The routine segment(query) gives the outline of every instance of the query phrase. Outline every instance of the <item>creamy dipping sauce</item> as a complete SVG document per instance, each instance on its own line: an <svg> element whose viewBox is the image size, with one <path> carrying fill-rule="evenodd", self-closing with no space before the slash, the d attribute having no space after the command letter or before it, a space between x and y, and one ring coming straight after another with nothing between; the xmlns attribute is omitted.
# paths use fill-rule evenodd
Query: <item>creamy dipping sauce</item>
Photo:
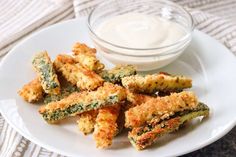
<svg viewBox="0 0 236 157"><path fill-rule="evenodd" d="M191 36L185 28L185 27L179 24L167 19L161 17L150 15L143 14L139 13L126 13L128 14L119 15L106 19L95 27L94 30L97 36L103 40L97 38L91 34L92 39L95 46L100 53L108 60L114 64L130 64L135 66L140 71L146 71L155 69L160 68L169 64L179 57L180 55L189 44L191 40ZM186 38L177 44L170 46L169 45L181 40L180 39L186 35Z"/></svg>
<svg viewBox="0 0 236 157"><path fill-rule="evenodd" d="M156 16L149 15L138 13L126 13L128 14L119 15L106 20L99 25L95 30L98 36L103 39L107 41L116 45L125 47L134 48L155 48L172 44L176 42L180 39L185 35L186 35L186 31L179 24L163 18Z"/></svg>

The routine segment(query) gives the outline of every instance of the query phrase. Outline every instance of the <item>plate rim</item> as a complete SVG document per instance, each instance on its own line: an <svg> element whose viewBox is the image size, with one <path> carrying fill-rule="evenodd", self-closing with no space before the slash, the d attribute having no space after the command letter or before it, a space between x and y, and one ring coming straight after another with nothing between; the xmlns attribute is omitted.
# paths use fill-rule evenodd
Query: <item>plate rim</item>
<svg viewBox="0 0 236 157"><path fill-rule="evenodd" d="M43 142L42 142L33 136L28 135L26 132L21 131L21 129L17 126L13 124L13 123L3 111L0 105L0 112L2 115L5 121L16 131L22 136L41 147L48 149L49 151L53 151L55 153L67 156L73 156L73 154L72 154L67 151L61 150L55 147L50 145ZM82 18L77 18L71 19L54 24L41 29L29 35L22 40L18 43L6 54L5 55L0 62L0 70L7 60L13 53L17 48L33 37L36 36L41 33L50 29L52 29L55 27L59 27L60 25L64 25L68 23L72 23L79 20L83 20L87 18L88 17L80 17ZM197 146L187 150L181 152L177 154L174 154L177 156L182 155L198 150L211 144L220 139L224 136L229 133L230 130L236 126L236 116L234 120L233 118L232 121L228 122L229 126L222 131L217 135L210 138L205 142L198 145ZM225 48L232 56L232 57L236 57L232 53L227 47L214 38L203 32L197 29L193 30L195 31L209 37L210 38ZM77 156L82 156L78 154Z"/></svg>

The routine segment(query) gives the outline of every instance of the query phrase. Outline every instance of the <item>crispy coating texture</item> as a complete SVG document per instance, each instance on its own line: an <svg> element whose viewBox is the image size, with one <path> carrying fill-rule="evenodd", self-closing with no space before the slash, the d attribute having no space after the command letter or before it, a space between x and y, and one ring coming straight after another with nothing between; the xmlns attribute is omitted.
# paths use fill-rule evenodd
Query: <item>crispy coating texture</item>
<svg viewBox="0 0 236 157"><path fill-rule="evenodd" d="M50 94L59 94L60 92L60 84L58 80L58 78L53 67L53 65L49 56L48 57L48 53L45 51L43 52L41 52L35 55L33 59L32 64L35 70L36 71L39 78L39 80L43 89L44 89L44 92Z"/></svg>
<svg viewBox="0 0 236 157"><path fill-rule="evenodd" d="M57 72L58 70L59 72L59 70L63 65L67 63L70 64L75 64L76 62L72 56L64 54L61 54L57 55L57 56L55 60L54 59L53 65Z"/></svg>
<svg viewBox="0 0 236 157"><path fill-rule="evenodd" d="M60 94L54 95L47 94L44 98L44 103L47 104L51 102L58 101L68 96L72 93L74 92L78 92L80 91L77 87L70 84L67 84L67 86L61 86L61 90Z"/></svg>
<svg viewBox="0 0 236 157"><path fill-rule="evenodd" d="M103 80L100 76L93 71L90 70L82 66L78 63L74 64L70 64L74 62L72 57L64 56L60 56L62 55L58 56L54 62L54 66L56 67L57 71L61 73L65 79L82 90L94 90L98 87L102 85L104 81Z"/></svg>
<svg viewBox="0 0 236 157"><path fill-rule="evenodd" d="M83 53L93 55L97 54L96 53L96 49L95 48L91 48L89 47L85 44L77 42L78 43L75 43L72 49L72 51L74 54L75 55L79 55L77 54Z"/></svg>
<svg viewBox="0 0 236 157"><path fill-rule="evenodd" d="M35 79L28 83L23 86L21 90L18 91L18 94L26 101L32 103L32 102L36 102L42 99L44 94L43 88L42 87L38 78L35 78Z"/></svg>
<svg viewBox="0 0 236 157"><path fill-rule="evenodd" d="M154 99L156 98L148 95L140 94L139 94L132 92L128 90L126 90L127 94L127 101L131 103L129 107L129 108L140 105L152 99Z"/></svg>
<svg viewBox="0 0 236 157"><path fill-rule="evenodd" d="M100 109L99 110L96 120L95 128L94 131L93 136L96 142L96 147L99 148L105 148L109 147L112 143L112 140L113 138L118 132L117 118L118 118L120 110L120 104L118 104L116 105L107 107Z"/></svg>
<svg viewBox="0 0 236 157"><path fill-rule="evenodd" d="M73 52L75 56L75 60L81 64L83 66L89 69L90 70L97 72L101 71L105 67L96 57L96 49L88 47L87 45L80 43L76 43L73 47L72 52Z"/></svg>
<svg viewBox="0 0 236 157"><path fill-rule="evenodd" d="M105 70L98 74L104 79L104 80L108 82L120 84L121 83L121 79L128 76L135 75L136 73L136 68L135 70L134 66L130 65L119 65L109 70Z"/></svg>
<svg viewBox="0 0 236 157"><path fill-rule="evenodd" d="M197 97L196 97L194 93L185 91L184 92L178 93L172 93L170 96L160 97L155 98L140 105L132 108L125 112L125 126L129 128L138 127L143 125L154 117L157 117L159 120L168 118L168 117L173 115L176 112L182 111L188 109L192 109L196 107L198 103Z"/></svg>
<svg viewBox="0 0 236 157"><path fill-rule="evenodd" d="M162 136L175 131L176 130L178 130L181 125L188 121L200 116L207 117L209 114L209 108L204 104L199 103L197 107L193 110L181 112L169 119L161 122L155 120L151 123L147 125L141 127L133 128L131 132L129 132L128 137L133 146L138 150L141 150L153 144Z"/></svg>
<svg viewBox="0 0 236 157"><path fill-rule="evenodd" d="M182 76L174 76L168 75L164 73L159 73L161 74L144 75L146 76L136 75L123 78L122 79L122 85L126 88L134 92L144 93L148 93L149 94L154 93L158 91L168 92L169 91L179 91L185 88L190 88L192 85L192 80L189 78Z"/></svg>
<svg viewBox="0 0 236 157"><path fill-rule="evenodd" d="M125 89L120 86L111 84L112 83L104 83L104 86L98 88L97 91L90 91L92 92L84 91L79 93L77 92L73 93L67 97L56 102L52 102L46 105L40 107L39 112L47 122L52 123L70 116L74 116L78 114L84 113L84 112L97 109L117 103L124 101L126 98L126 94Z"/></svg>
<svg viewBox="0 0 236 157"><path fill-rule="evenodd" d="M78 127L80 131L84 133L84 135L86 135L93 132L96 121L96 119L98 112L97 110L94 110L90 111L83 113L79 115L79 119L77 121Z"/></svg>

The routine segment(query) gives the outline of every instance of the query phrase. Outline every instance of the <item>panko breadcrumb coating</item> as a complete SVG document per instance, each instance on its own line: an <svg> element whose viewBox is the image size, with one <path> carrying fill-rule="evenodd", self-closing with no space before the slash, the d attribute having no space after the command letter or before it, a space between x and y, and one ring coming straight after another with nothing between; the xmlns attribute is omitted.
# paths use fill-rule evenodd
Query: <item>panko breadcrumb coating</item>
<svg viewBox="0 0 236 157"><path fill-rule="evenodd" d="M55 60L54 59L53 65L56 71L59 71L62 66L67 63L70 64L75 64L76 62L72 56L64 54L61 54L57 55L57 56Z"/></svg>
<svg viewBox="0 0 236 157"><path fill-rule="evenodd" d="M189 109L193 109L197 106L198 102L197 98L193 92L190 92L184 91L180 93L172 93L170 96L160 97L155 98L140 105L132 108L125 112L125 126L129 128L138 127L143 125L155 117L159 118L161 120L173 115L176 112L183 111Z"/></svg>
<svg viewBox="0 0 236 157"><path fill-rule="evenodd" d="M95 55L96 53L96 49L95 48L91 48L89 47L85 44L78 42L74 44L72 50L72 51L74 54L75 55L81 54L82 53L86 54Z"/></svg>
<svg viewBox="0 0 236 157"><path fill-rule="evenodd" d="M158 91L168 92L169 91L179 91L185 88L189 88L192 87L192 80L189 78L182 76L173 76L163 73L159 73L161 74L144 75L146 76L139 75L135 75L127 77L122 78L122 85L126 88L133 92L145 93L150 94L154 93Z"/></svg>
<svg viewBox="0 0 236 157"><path fill-rule="evenodd" d="M50 94L59 94L60 92L60 84L58 80L57 76L53 67L53 65L49 56L48 57L48 53L45 51L43 52L41 52L35 55L33 59L32 64L35 70L36 71L39 78L39 80L43 89L44 89L44 92Z"/></svg>
<svg viewBox="0 0 236 157"><path fill-rule="evenodd" d="M78 92L80 91L77 87L70 84L67 84L67 86L61 86L61 90L60 94L54 95L47 94L44 98L44 104L49 104L47 103L58 101L68 96L72 93L74 92Z"/></svg>
<svg viewBox="0 0 236 157"><path fill-rule="evenodd" d="M209 114L209 109L205 104L199 103L196 107L195 109L183 111L180 112L175 115L173 115L170 119L164 120L160 122L155 120L151 123L141 127L137 127L132 129L133 130L129 132L128 137L133 146L138 150L141 150L155 143L160 137L172 132L178 129L182 124L195 118L200 116L207 117Z"/></svg>
<svg viewBox="0 0 236 157"><path fill-rule="evenodd" d="M75 64L72 57L59 55L55 60L54 63L55 68L56 66L57 71L61 73L66 80L74 85L76 85L79 89L84 90L94 90L98 87L102 85L104 81L103 80L100 76L93 71L90 70L82 66L78 63Z"/></svg>
<svg viewBox="0 0 236 157"><path fill-rule="evenodd" d="M117 118L118 118L120 110L120 104L115 104L117 105L107 107L100 109L99 109L97 117L94 131L93 136L95 140L97 149L98 148L105 148L109 147L112 143L112 140L113 138L118 132Z"/></svg>
<svg viewBox="0 0 236 157"><path fill-rule="evenodd" d="M97 72L101 71L105 67L96 57L96 49L88 47L87 45L80 43L76 43L73 47L72 51L74 54L75 60L83 66L89 69L90 70Z"/></svg>
<svg viewBox="0 0 236 157"><path fill-rule="evenodd" d="M35 79L28 83L23 86L21 90L18 91L18 94L26 101L32 103L32 102L36 102L42 99L43 97L44 92L42 87L38 78L35 78Z"/></svg>
<svg viewBox="0 0 236 157"><path fill-rule="evenodd" d="M156 98L148 95L147 95L135 93L128 90L126 90L127 96L127 101L130 102L132 107L140 105L152 99L154 99Z"/></svg>
<svg viewBox="0 0 236 157"><path fill-rule="evenodd" d="M120 86L109 83L104 83L104 85L103 86L98 88L97 91L90 91L92 92L84 91L79 93L77 92L73 93L67 97L58 101L49 103L46 105L40 107L39 112L45 120L49 123L53 123L70 116L75 116L75 115L83 113L87 111L94 110L119 103L125 100L126 98L126 93L124 88Z"/></svg>
<svg viewBox="0 0 236 157"><path fill-rule="evenodd" d="M121 79L128 76L135 75L136 73L136 68L135 70L134 66L130 65L118 65L113 68L109 70L104 70L100 73L99 74L105 81L113 83L119 84L121 83Z"/></svg>
<svg viewBox="0 0 236 157"><path fill-rule="evenodd" d="M79 119L77 121L78 127L80 131L84 133L84 135L86 135L93 132L96 121L96 119L98 112L97 110L94 110L90 111L83 113L79 115Z"/></svg>

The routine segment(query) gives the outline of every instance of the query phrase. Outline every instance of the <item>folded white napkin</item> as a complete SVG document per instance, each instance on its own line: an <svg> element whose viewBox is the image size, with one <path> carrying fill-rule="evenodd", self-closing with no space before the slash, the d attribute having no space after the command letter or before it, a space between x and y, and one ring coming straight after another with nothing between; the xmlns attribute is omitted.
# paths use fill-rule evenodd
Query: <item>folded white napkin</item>
<svg viewBox="0 0 236 157"><path fill-rule="evenodd" d="M29 34L30 34L36 30L57 22L67 19L73 18L75 13L76 17L85 16L97 5L106 0L0 0L0 55L6 53L20 40ZM226 46L236 55L236 1L234 0L173 0L178 3L191 9L191 14L193 15L196 27L202 31L214 37L220 41ZM45 157L54 156L62 156L52 152L51 152L31 142L23 137L8 125L8 124L0 114L0 156L9 157L15 156L33 157L37 157L41 156Z"/></svg>
<svg viewBox="0 0 236 157"><path fill-rule="evenodd" d="M14 44L19 40L26 36L37 29L51 24L62 20L60 19L68 17L72 18L74 14L72 2L71 0L0 0L0 55L2 55L10 50Z"/></svg>

